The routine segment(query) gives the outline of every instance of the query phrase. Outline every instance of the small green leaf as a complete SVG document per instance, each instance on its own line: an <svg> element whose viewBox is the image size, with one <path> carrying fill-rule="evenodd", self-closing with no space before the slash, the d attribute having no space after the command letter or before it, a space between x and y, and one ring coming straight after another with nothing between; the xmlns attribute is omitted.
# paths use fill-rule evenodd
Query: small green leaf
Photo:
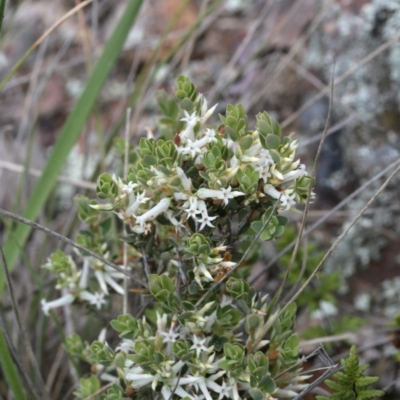
<svg viewBox="0 0 400 400"><path fill-rule="evenodd" d="M280 139L277 135L273 134L267 134L266 139L266 145L268 149L276 149L279 147L280 143Z"/></svg>
<svg viewBox="0 0 400 400"><path fill-rule="evenodd" d="M266 399L266 395L260 390L256 388L251 388L249 391L249 393L253 400L264 400Z"/></svg>

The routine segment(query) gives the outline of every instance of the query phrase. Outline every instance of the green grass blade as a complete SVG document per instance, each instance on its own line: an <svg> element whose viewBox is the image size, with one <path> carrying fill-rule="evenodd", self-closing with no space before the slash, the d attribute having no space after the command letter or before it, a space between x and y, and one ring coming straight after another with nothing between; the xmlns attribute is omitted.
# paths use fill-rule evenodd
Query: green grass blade
<svg viewBox="0 0 400 400"><path fill-rule="evenodd" d="M22 389L22 385L8 350L6 342L4 336L0 331L0 364L4 374L5 379L9 386L16 400L26 400Z"/></svg>
<svg viewBox="0 0 400 400"><path fill-rule="evenodd" d="M113 34L107 44L90 77L84 90L63 127L41 177L38 181L23 213L24 218L35 220L38 216L56 183L59 174L71 149L77 140L94 106L101 89L119 54L134 20L137 15L143 0L130 0ZM8 266L12 270L18 258L19 252L24 246L31 231L30 226L19 224L8 236L4 249ZM0 272L0 293L4 290L4 272Z"/></svg>

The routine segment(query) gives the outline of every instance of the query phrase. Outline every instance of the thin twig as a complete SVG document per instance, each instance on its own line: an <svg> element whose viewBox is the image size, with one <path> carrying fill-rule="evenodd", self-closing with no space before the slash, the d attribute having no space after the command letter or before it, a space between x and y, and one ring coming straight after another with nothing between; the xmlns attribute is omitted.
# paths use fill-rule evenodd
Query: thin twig
<svg viewBox="0 0 400 400"><path fill-rule="evenodd" d="M368 128L372 128L381 132L387 132L382 126L372 123L367 123L362 115L361 115L351 107L343 102L339 96L335 95L333 98L334 102L339 104L342 109L347 113L351 120L356 119L364 126ZM326 86L323 82L304 67L293 60L292 60L289 65L294 71L298 73L306 79L311 83L319 90L323 90Z"/></svg>
<svg viewBox="0 0 400 400"><path fill-rule="evenodd" d="M298 362L284 370L274 377L274 379L278 379L280 377L284 375L290 371L304 364L304 362L313 357L316 355L319 355L320 352L323 347L321 346L319 347L306 356L302 357Z"/></svg>
<svg viewBox="0 0 400 400"><path fill-rule="evenodd" d="M288 293L283 300L283 304L284 303L294 294L302 280L306 270L308 258L308 238L304 236L303 245L303 255L301 265L301 269L296 282L292 287Z"/></svg>
<svg viewBox="0 0 400 400"><path fill-rule="evenodd" d="M333 366L322 375L313 382L305 389L299 394L294 398L291 400L299 400L303 398L305 394L309 393L313 389L328 378L343 368L343 366L341 365L335 365L337 366Z"/></svg>
<svg viewBox="0 0 400 400"><path fill-rule="evenodd" d="M294 248L283 280L271 303L271 310L273 310L277 302L278 304L282 291L285 286L296 258L302 237L304 231L309 208L313 186L311 181L308 191L307 199L300 228ZM334 70L335 66L333 66L332 75L331 88L330 99L329 104L328 115L324 130L318 149L314 162L311 174L311 177L314 178L316 174L317 165L320 157L328 128L330 123L331 117L333 97L334 78Z"/></svg>
<svg viewBox="0 0 400 400"><path fill-rule="evenodd" d="M387 336L385 337L377 340L371 343L365 344L366 345L357 346L357 352L359 353L363 352L372 348L376 348L377 346L381 346L390 343L393 339ZM335 362L338 361L346 356L348 352L347 351L336 355L331 359Z"/></svg>
<svg viewBox="0 0 400 400"><path fill-rule="evenodd" d="M393 44L400 39L400 33L397 33L388 40L366 56L355 65L335 80L335 86L338 85L344 81L359 69L365 65L389 47ZM331 90L329 87L326 87L308 101L299 109L285 120L281 125L282 129L286 127L296 119L306 110L314 104Z"/></svg>
<svg viewBox="0 0 400 400"><path fill-rule="evenodd" d="M273 317L267 322L264 328L266 332L273 324L287 309L297 298L304 290L313 279L319 270L326 260L331 254L349 231L356 223L364 213L364 212L375 200L379 195L386 187L393 178L400 170L400 164L381 186L357 215L350 223L347 227L342 233L335 241L326 253L320 262L301 287L293 296L287 304Z"/></svg>
<svg viewBox="0 0 400 400"><path fill-rule="evenodd" d="M7 345L7 347L14 362L18 369L23 380L24 380L26 389L31 392L35 399L40 400L43 398L39 395L33 385L23 365L7 331L3 317L2 313L0 311L0 330L3 335Z"/></svg>
<svg viewBox="0 0 400 400"><path fill-rule="evenodd" d="M55 355L53 355L54 359L54 360L51 366L50 371L47 377L46 386L47 390L50 392L52 388L55 381L59 379L59 374L58 374L60 367L63 363L65 356L65 349L63 345L60 345ZM52 394L54 395L54 390Z"/></svg>
<svg viewBox="0 0 400 400"><path fill-rule="evenodd" d="M0 84L0 92L6 84L18 69L35 49L57 28L69 18L83 8L90 4L94 0L87 0L75 7L65 14L40 36L33 44L24 54L12 68L10 71Z"/></svg>
<svg viewBox="0 0 400 400"><path fill-rule="evenodd" d="M142 247L142 253L144 269L147 279L149 278L150 274L150 270L149 266L145 249L145 247Z"/></svg>
<svg viewBox="0 0 400 400"><path fill-rule="evenodd" d="M25 171L29 174L36 177L41 177L42 171L38 169L32 168L25 170L24 166L8 161L0 160L0 168L11 171L20 173L24 173ZM72 185L80 188L92 190L96 190L96 184L89 182L77 179L75 179L60 175L57 180L60 182Z"/></svg>
<svg viewBox="0 0 400 400"><path fill-rule="evenodd" d="M239 233L248 221L252 213L252 211L250 208L249 210L243 218L239 223L235 230L232 232L232 236L235 236L239 234Z"/></svg>
<svg viewBox="0 0 400 400"><path fill-rule="evenodd" d="M314 346L315 345L323 343L329 343L341 341L348 341L353 342L357 339L358 333L347 332L342 334L320 337L313 339L308 340L300 341L300 347Z"/></svg>
<svg viewBox="0 0 400 400"><path fill-rule="evenodd" d="M182 368L181 370L180 368L178 376L177 381L174 388L171 393L171 395L170 395L168 400L172 400L173 396L175 393L178 387L182 372Z"/></svg>
<svg viewBox="0 0 400 400"><path fill-rule="evenodd" d="M200 32L201 25L199 25L196 30L193 31L186 44L183 57L181 64L181 70L184 71L186 70L188 64L193 51L194 45L196 39L199 35L199 30ZM200 7L199 12L201 16L206 10L208 6L208 4L210 0L203 0Z"/></svg>
<svg viewBox="0 0 400 400"><path fill-rule="evenodd" d="M255 237L251 235L247 235L242 237L241 237L237 240L232 243L233 246L240 244L249 240L251 240Z"/></svg>
<svg viewBox="0 0 400 400"><path fill-rule="evenodd" d="M270 0L265 2L264 8L261 11L257 20L253 22L249 29L247 30L247 34L226 66L223 68L215 81L214 85L209 92L207 97L211 100L210 101L214 99L216 95L229 79L232 74L234 66L250 42L254 35L257 30L264 21L274 3L274 0Z"/></svg>
<svg viewBox="0 0 400 400"><path fill-rule="evenodd" d="M207 295L217 288L220 284L233 274L246 258L250 251L261 235L266 227L267 227L271 219L274 215L280 201L282 193L277 200L269 216L263 225L261 229L254 238L254 239L248 247L240 260L236 265L217 282L212 285L203 295L197 302L195 306L199 306L203 300L207 297Z"/></svg>
<svg viewBox="0 0 400 400"><path fill-rule="evenodd" d="M128 177L129 151L129 137L130 127L131 113L132 109L128 107L126 115L125 136L125 141L124 164L124 176L126 180ZM128 293L129 283L128 275L124 275L124 280L123 287L124 285L123 307L122 311L124 315L128 313L128 299L129 291ZM123 249L123 263L124 267L128 272L128 243L124 240ZM124 235L127 236L127 232L126 225L124 225Z"/></svg>
<svg viewBox="0 0 400 400"><path fill-rule="evenodd" d="M42 398L46 399L50 399L49 393L47 391L43 380L41 375L41 371L37 361L30 342L25 329L22 323L17 302L14 293L14 289L7 265L2 246L0 244L0 250L3 267L5 273L7 284L9 290L12 307L15 315L16 321L22 337L26 350L28 353L37 379L39 384Z"/></svg>
<svg viewBox="0 0 400 400"><path fill-rule="evenodd" d="M118 382L118 378L117 380L110 382L94 393L82 400L89 400L93 399L98 395L104 392L105 390L109 388L113 385Z"/></svg>
<svg viewBox="0 0 400 400"><path fill-rule="evenodd" d="M80 245L64 236L57 233L33 221L27 219L15 214L0 208L0 214L13 219L17 221L27 225L35 229L42 231L47 234L63 242L64 243L76 248L81 251L95 258L105 264L130 277L134 281L147 288L147 285L136 278L119 266L104 258L100 256L94 252Z"/></svg>
<svg viewBox="0 0 400 400"><path fill-rule="evenodd" d="M380 172L366 182L356 190L348 196L338 204L317 221L309 228L304 232L303 237L305 237L312 233L312 232L326 221L347 204L355 197L365 190L369 186L399 164L400 160L396 160ZM274 257L270 261L265 268L252 278L249 283L252 284L264 273L273 265L285 254L295 246L296 239L289 244Z"/></svg>
<svg viewBox="0 0 400 400"><path fill-rule="evenodd" d="M326 133L326 137L327 137L337 132L344 127L354 120L356 118L353 116L348 116L337 123L330 128ZM320 140L321 140L322 137L324 133L324 131L321 132L316 134L311 137L311 138L304 140L299 144L298 149L300 149Z"/></svg>
<svg viewBox="0 0 400 400"><path fill-rule="evenodd" d="M89 37L88 28L86 23L84 14L82 9L78 11L77 15L78 19L79 31L81 41L84 55L85 56L87 73L91 73L90 72L92 68L91 52L90 43L91 41ZM81 0L75 0L75 5L78 6L81 2Z"/></svg>
<svg viewBox="0 0 400 400"><path fill-rule="evenodd" d="M248 108L257 103L260 99L267 91L270 86L288 65L295 56L304 46L308 39L318 27L320 25L330 8L328 1L312 22L306 33L299 37L295 43L291 48L288 54L283 57L273 68L272 71L269 71L269 66L267 65L261 77L255 85L254 84L255 89L262 88L262 90L254 91L256 90L249 90L248 93L247 98L242 101L246 106ZM260 79L264 80L260 86Z"/></svg>
<svg viewBox="0 0 400 400"><path fill-rule="evenodd" d="M157 60L163 45L169 32L170 32L184 12L191 0L183 0L179 6L178 10L176 12L163 33L158 43L156 48L143 68L141 76L137 79L142 78L140 90L143 94L143 102L137 102L133 115L132 119L130 135L132 134L132 130L137 128L139 119L143 108L145 103L146 96L145 95L153 75L151 72Z"/></svg>
<svg viewBox="0 0 400 400"><path fill-rule="evenodd" d="M182 267L183 263L181 255L180 256L179 251L177 248L178 264L178 268L180 275L181 280L184 285L188 284L187 283L187 281L185 273Z"/></svg>

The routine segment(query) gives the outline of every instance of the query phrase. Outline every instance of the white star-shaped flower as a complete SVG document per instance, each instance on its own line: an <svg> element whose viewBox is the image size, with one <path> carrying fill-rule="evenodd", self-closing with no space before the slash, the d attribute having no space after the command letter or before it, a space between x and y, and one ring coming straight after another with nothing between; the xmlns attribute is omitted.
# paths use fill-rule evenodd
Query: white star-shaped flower
<svg viewBox="0 0 400 400"><path fill-rule="evenodd" d="M130 181L128 183L123 185L122 190L127 193L129 194L132 193L133 189L139 185L135 183L134 183Z"/></svg>
<svg viewBox="0 0 400 400"><path fill-rule="evenodd" d="M224 398L225 397L230 397L230 392L232 389L232 387L226 385L225 381L224 380L220 388L220 396L219 394L218 400L220 400Z"/></svg>
<svg viewBox="0 0 400 400"><path fill-rule="evenodd" d="M202 351L208 352L209 350L205 345L207 338L201 339L199 338L195 335L193 335L193 344L190 348L190 350L195 350L196 352L196 356L199 357Z"/></svg>
<svg viewBox="0 0 400 400"><path fill-rule="evenodd" d="M102 305L107 303L104 297L106 293L94 292L96 293L91 293L87 291L84 291L80 293L79 298L82 300L88 301L91 305L95 305L97 309L101 309Z"/></svg>
<svg viewBox="0 0 400 400"><path fill-rule="evenodd" d="M175 343L178 337L179 337L179 333L175 333L173 330L169 330L168 332L161 332L161 335L164 337L163 342L164 343Z"/></svg>

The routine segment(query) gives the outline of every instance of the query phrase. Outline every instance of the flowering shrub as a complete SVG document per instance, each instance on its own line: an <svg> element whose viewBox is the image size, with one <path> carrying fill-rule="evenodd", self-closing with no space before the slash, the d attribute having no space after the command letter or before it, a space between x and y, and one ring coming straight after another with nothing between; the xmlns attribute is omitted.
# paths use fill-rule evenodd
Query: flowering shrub
<svg viewBox="0 0 400 400"><path fill-rule="evenodd" d="M293 303L282 313L268 305L267 299L246 282L250 266L259 257L253 242L271 240L281 235L288 220L278 213L306 200L313 181L295 155L297 142L292 135L283 137L278 123L265 112L257 115L256 129L250 131L243 106L228 105L225 115L220 115L221 125L216 127L206 124L217 106L210 107L188 78L182 76L177 79L176 100L160 92L158 99L163 116L159 122L160 139L142 138L138 147L128 149L130 167L126 177L104 174L99 177L97 187L99 202L80 196L76 201L80 219L89 227L76 238L78 243L120 266L118 271L81 251L82 268L78 269L72 258L60 252L54 253L45 266L56 274L63 297L53 301L42 301L44 313L64 304L84 305L89 309L110 308L116 294L127 296L134 315L124 314L111 321L112 328L119 333L121 342L114 348L106 343L104 337L90 345L75 334L67 340L67 348L73 358L88 362L97 374L81 381L82 386L77 395L82 399L100 390L100 380L115 381L114 385L97 398L108 399L136 398L189 399L258 399L291 398L307 386L303 381L308 377L299 375L300 368L298 340L293 330L296 308ZM122 282L126 273L130 275L129 293L125 292ZM123 265L123 242L128 243L127 265ZM120 140L115 146L123 155L126 144Z"/></svg>

